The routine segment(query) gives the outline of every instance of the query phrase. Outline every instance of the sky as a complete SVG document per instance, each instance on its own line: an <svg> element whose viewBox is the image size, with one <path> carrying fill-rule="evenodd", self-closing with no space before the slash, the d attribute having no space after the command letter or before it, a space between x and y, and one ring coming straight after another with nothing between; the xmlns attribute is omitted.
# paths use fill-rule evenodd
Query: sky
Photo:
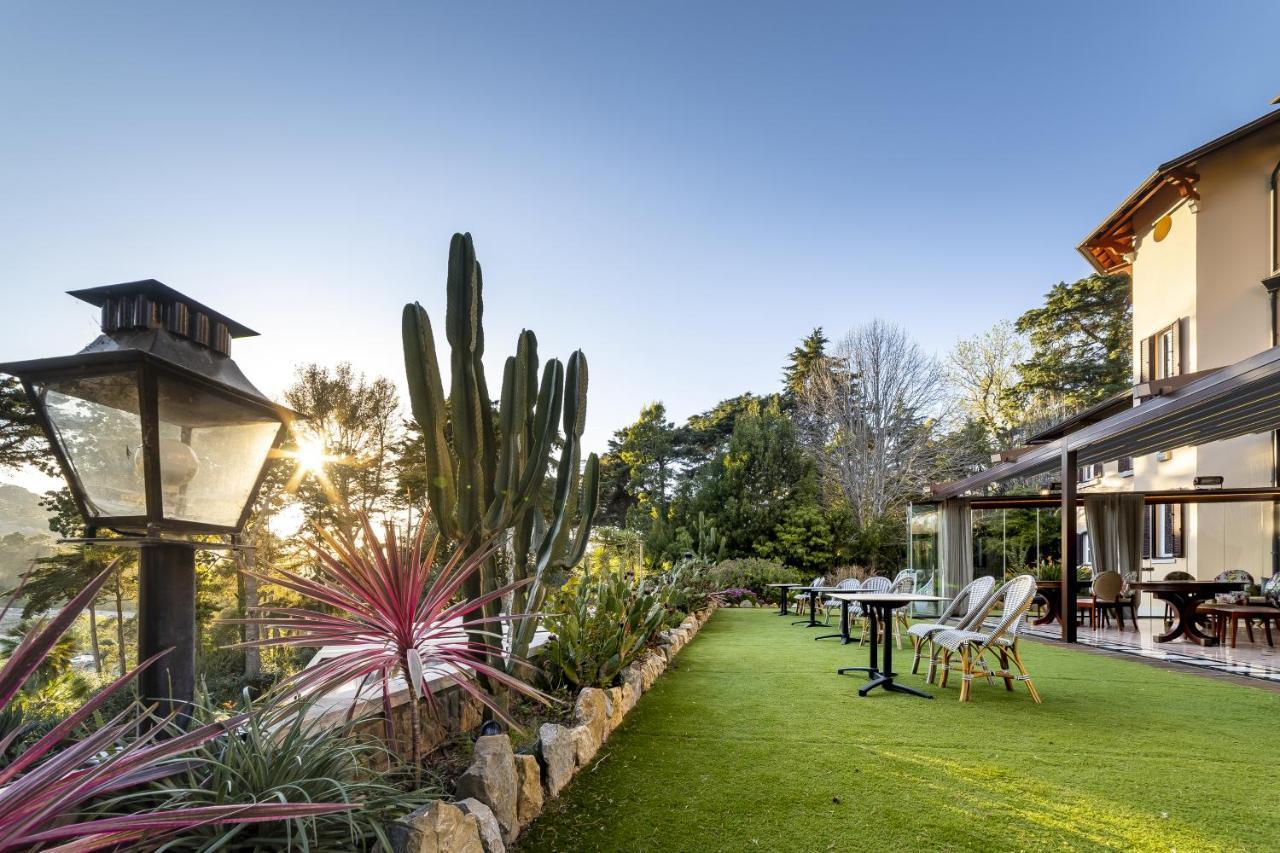
<svg viewBox="0 0 1280 853"><path fill-rule="evenodd" d="M544 357L583 349L591 366L586 446L597 451L648 402L662 400L676 421L745 391L776 391L787 353L816 325L835 338L876 317L904 325L926 350L944 355L956 341L1033 307L1052 284L1090 272L1073 247L1158 164L1266 112L1280 85L1273 45L1280 7L1263 3L836 3L658 2L634 3L0 3L0 360L73 353L97 335L96 310L65 295L71 289L155 277L262 333L234 344L233 357L262 390L278 398L299 363L344 361L403 385L400 308L415 299L441 324L449 236L470 230L484 268L487 359L493 387L522 327L536 330Z"/></svg>

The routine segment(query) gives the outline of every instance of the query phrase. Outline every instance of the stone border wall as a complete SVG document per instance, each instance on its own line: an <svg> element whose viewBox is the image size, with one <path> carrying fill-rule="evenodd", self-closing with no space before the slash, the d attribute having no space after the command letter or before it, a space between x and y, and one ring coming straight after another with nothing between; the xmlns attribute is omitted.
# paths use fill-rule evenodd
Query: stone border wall
<svg viewBox="0 0 1280 853"><path fill-rule="evenodd" d="M694 637L714 611L714 605L687 617L678 627L660 632L659 643L623 670L621 686L607 689L585 688L576 696L572 727L549 723L541 725L535 754L515 754L508 734L482 736L476 740L473 761L456 783L457 802L434 801L392 824L389 831L395 853L503 853L525 828L540 815L546 802L557 797L572 778L592 761L603 744L680 651Z"/></svg>

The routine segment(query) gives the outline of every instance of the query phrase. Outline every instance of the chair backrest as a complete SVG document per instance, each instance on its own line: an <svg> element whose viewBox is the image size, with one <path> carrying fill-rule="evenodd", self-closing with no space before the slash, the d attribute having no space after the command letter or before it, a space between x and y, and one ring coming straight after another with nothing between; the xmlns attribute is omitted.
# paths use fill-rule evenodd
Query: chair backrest
<svg viewBox="0 0 1280 853"><path fill-rule="evenodd" d="M1099 574L1092 582L1092 594L1097 600L1105 602L1117 602L1124 587L1124 580L1118 572L1108 571Z"/></svg>
<svg viewBox="0 0 1280 853"><path fill-rule="evenodd" d="M1164 576L1163 580L1175 581L1194 580L1194 576L1190 573L1182 570L1176 570L1170 572Z"/></svg>
<svg viewBox="0 0 1280 853"><path fill-rule="evenodd" d="M1238 569L1224 571L1220 573L1215 577L1215 581L1224 582L1244 582L1250 585L1254 584L1253 576L1248 571Z"/></svg>
<svg viewBox="0 0 1280 853"><path fill-rule="evenodd" d="M1037 590L1036 579L1031 575L1020 575L1005 583L990 599L979 622L983 622L998 604L1001 608L1001 614L997 623L989 632L987 646L1002 636L1015 637L1019 631L1025 615L1031 605Z"/></svg>
<svg viewBox="0 0 1280 853"><path fill-rule="evenodd" d="M888 578L881 576L871 576L863 581L860 590L864 592L878 593L891 591L892 583Z"/></svg>
<svg viewBox="0 0 1280 853"><path fill-rule="evenodd" d="M964 627L974 614L978 613L986 602L995 584L994 578L989 576L980 576L972 580L961 589L944 610L937 620L941 624L947 624L949 620L957 620L957 627Z"/></svg>
<svg viewBox="0 0 1280 853"><path fill-rule="evenodd" d="M837 586L839 589L854 590L860 589L861 581L854 577L850 577L841 581Z"/></svg>
<svg viewBox="0 0 1280 853"><path fill-rule="evenodd" d="M890 591L897 593L910 593L914 592L916 579L914 571L908 570L902 570L893 580L890 587Z"/></svg>

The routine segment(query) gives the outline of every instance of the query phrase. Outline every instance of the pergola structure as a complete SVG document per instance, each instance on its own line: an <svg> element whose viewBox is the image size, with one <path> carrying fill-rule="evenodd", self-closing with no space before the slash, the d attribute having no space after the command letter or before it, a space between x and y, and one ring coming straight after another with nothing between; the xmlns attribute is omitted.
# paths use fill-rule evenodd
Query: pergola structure
<svg viewBox="0 0 1280 853"><path fill-rule="evenodd" d="M1039 442L1001 453L992 467L968 477L930 487L925 502L941 504L967 497L971 508L1061 508L1063 641L1076 641L1076 601L1078 593L1077 509L1082 499L1077 490L1077 471L1083 466L1280 429L1280 347L1273 347L1227 367L1134 387L1129 405L1119 405L1117 397L1039 437ZM1270 487L1191 489L1142 493L1145 503L1193 503L1255 501L1280 503L1280 484L1274 475ZM1006 480L1039 476L1058 471L1061 487L1057 494L986 496L977 493L989 486Z"/></svg>

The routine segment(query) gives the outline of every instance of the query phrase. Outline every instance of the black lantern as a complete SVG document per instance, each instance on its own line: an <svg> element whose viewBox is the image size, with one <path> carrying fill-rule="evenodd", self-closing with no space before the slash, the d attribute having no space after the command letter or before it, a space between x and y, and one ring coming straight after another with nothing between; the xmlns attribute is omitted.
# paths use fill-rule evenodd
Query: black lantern
<svg viewBox="0 0 1280 853"><path fill-rule="evenodd" d="M139 644L141 660L172 646L175 650L141 677L144 697L189 701L194 690L194 551L197 544L180 537L191 534L234 534L242 528L260 486L270 452L285 437L291 412L271 402L244 377L229 355L231 339L255 335L252 330L152 279L71 292L76 297L102 309L102 335L76 355L3 364L0 371L19 377L48 438L92 539L98 530L111 529L126 536L112 542L140 546Z"/></svg>

